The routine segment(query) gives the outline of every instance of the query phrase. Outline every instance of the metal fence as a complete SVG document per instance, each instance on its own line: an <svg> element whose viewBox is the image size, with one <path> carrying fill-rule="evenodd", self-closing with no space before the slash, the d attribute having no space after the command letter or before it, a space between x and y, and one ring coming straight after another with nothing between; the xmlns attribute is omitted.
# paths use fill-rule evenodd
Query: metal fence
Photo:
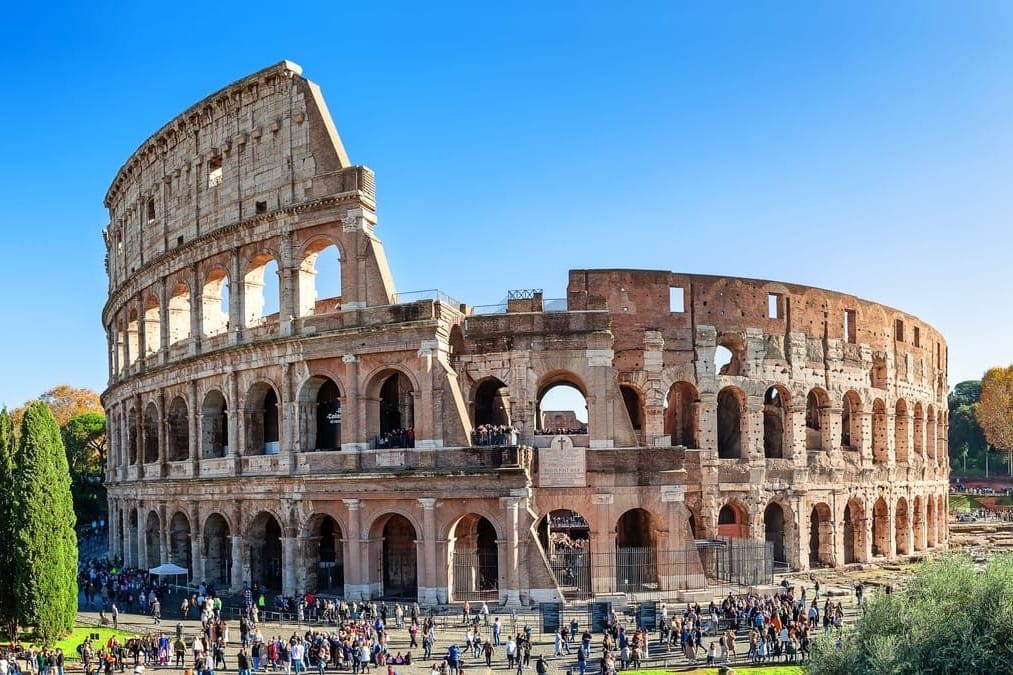
<svg viewBox="0 0 1013 675"><path fill-rule="evenodd" d="M716 539L698 542L697 547L708 578L712 583L748 586L770 584L774 583L774 546L772 542L730 537L720 537Z"/></svg>
<svg viewBox="0 0 1013 675"><path fill-rule="evenodd" d="M498 553L495 549L485 550L455 551L452 556L452 597L454 601L477 600L498 601Z"/></svg>

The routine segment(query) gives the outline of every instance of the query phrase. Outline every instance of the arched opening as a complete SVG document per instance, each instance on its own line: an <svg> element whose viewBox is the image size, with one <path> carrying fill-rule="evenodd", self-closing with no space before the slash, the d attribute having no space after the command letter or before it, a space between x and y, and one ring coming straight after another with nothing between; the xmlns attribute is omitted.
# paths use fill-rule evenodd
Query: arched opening
<svg viewBox="0 0 1013 675"><path fill-rule="evenodd" d="M499 567L496 530L490 520L476 514L467 514L460 519L452 529L448 543L448 549L450 556L450 586L453 600L457 601L482 599L495 600L498 596Z"/></svg>
<svg viewBox="0 0 1013 675"><path fill-rule="evenodd" d="M861 449L862 437L860 413L862 409L861 400L857 393L849 390L844 397L842 407L841 430L841 446L843 450L857 451Z"/></svg>
<svg viewBox="0 0 1013 675"><path fill-rule="evenodd" d="M137 310L132 308L128 314L128 318L126 331L128 358L128 364L131 365L135 363L139 356L139 326Z"/></svg>
<svg viewBox="0 0 1013 675"><path fill-rule="evenodd" d="M915 496L913 500L913 536L914 538L913 547L915 551L922 551L925 547L925 540L924 524L925 526L924 504L920 496Z"/></svg>
<svg viewBox="0 0 1013 675"><path fill-rule="evenodd" d="M906 555L910 554L910 516L908 512L907 500L902 497L897 500L895 519L895 541L896 551L898 555Z"/></svg>
<svg viewBox="0 0 1013 675"><path fill-rule="evenodd" d="M872 552L873 556L889 557L891 554L890 548L889 525L889 511L885 500L880 496L874 504L873 511L872 534Z"/></svg>
<svg viewBox="0 0 1013 675"><path fill-rule="evenodd" d="M299 290L299 301L298 316L304 316L330 313L340 311L341 297L340 253L337 247L325 240L319 240L308 247L299 268L298 278Z"/></svg>
<svg viewBox="0 0 1013 675"><path fill-rule="evenodd" d="M274 388L265 383L257 383L250 390L248 397L248 409L246 413L247 440L246 453L250 455L263 454L276 454L280 451L279 432L279 419L278 398Z"/></svg>
<svg viewBox="0 0 1013 675"><path fill-rule="evenodd" d="M741 418L743 407L742 398L738 390L731 388L725 388L720 391L717 398L717 405L718 457L722 459L739 459L742 455L741 430Z"/></svg>
<svg viewBox="0 0 1013 675"><path fill-rule="evenodd" d="M735 501L730 501L721 508L718 515L718 526L717 531L719 536L723 537L740 538L747 538L749 528L748 513L744 506L740 503Z"/></svg>
<svg viewBox="0 0 1013 675"><path fill-rule="evenodd" d="M161 313L158 299L154 296L148 296L145 302L144 319L144 329L145 355L150 355L159 351L161 343Z"/></svg>
<svg viewBox="0 0 1013 675"><path fill-rule="evenodd" d="M414 393L411 381L403 372L396 371L385 376L379 390L379 412L377 448L407 448L414 447Z"/></svg>
<svg viewBox="0 0 1013 675"><path fill-rule="evenodd" d="M589 524L583 516L577 512L567 509L559 509L551 512L540 519L536 528L538 539L548 559L557 583L567 599L584 599L591 595L590 540Z"/></svg>
<svg viewBox="0 0 1013 675"><path fill-rule="evenodd" d="M185 283L179 282L171 289L168 302L168 319L169 343L174 345L191 338L191 314L190 291Z"/></svg>
<svg viewBox="0 0 1013 675"><path fill-rule="evenodd" d="M770 502L764 512L764 522L765 540L772 544L774 561L776 565L788 567L785 533L786 518L782 506L775 502Z"/></svg>
<svg viewBox="0 0 1013 675"><path fill-rule="evenodd" d="M627 385L620 385L620 390L624 403L625 407L634 431L641 431L643 420L643 403L641 394L634 387Z"/></svg>
<svg viewBox="0 0 1013 675"><path fill-rule="evenodd" d="M763 418L764 430L764 456L769 459L780 459L785 457L785 448L791 447L787 437L787 432L790 428L790 420L788 416L790 408L787 392L779 387L769 387L765 393L764 398Z"/></svg>
<svg viewBox="0 0 1013 675"><path fill-rule="evenodd" d="M328 378L319 388L316 399L315 422L316 434L315 450L339 450L341 446L342 409L340 392L335 382Z"/></svg>
<svg viewBox="0 0 1013 675"><path fill-rule="evenodd" d="M128 410L127 419L127 439L129 464L134 465L138 463L138 413L136 408L132 407Z"/></svg>
<svg viewBox="0 0 1013 675"><path fill-rule="evenodd" d="M159 417L157 408L154 403L149 403L145 409L143 431L144 463L153 463L159 461Z"/></svg>
<svg viewBox="0 0 1013 675"><path fill-rule="evenodd" d="M743 341L738 335L730 334L718 335L714 358L715 372L723 376L737 376L742 375L743 356L745 352L745 345Z"/></svg>
<svg viewBox="0 0 1013 675"><path fill-rule="evenodd" d="M417 551L415 542L417 534L413 525L407 518L394 513L387 520L382 529L382 566L383 597L388 598L413 598L417 596Z"/></svg>
<svg viewBox="0 0 1013 675"><path fill-rule="evenodd" d="M148 513L145 524L145 566L149 566L156 565L161 563L160 529L160 521L158 515L153 511Z"/></svg>
<svg viewBox="0 0 1013 675"><path fill-rule="evenodd" d="M203 458L217 458L227 456L229 447L228 413L227 404L223 394L217 390L207 392L201 410L201 440L202 454Z"/></svg>
<svg viewBox="0 0 1013 675"><path fill-rule="evenodd" d="M813 506L810 517L809 561L811 567L824 566L833 566L834 538L831 509L828 504L820 502Z"/></svg>
<svg viewBox="0 0 1013 675"><path fill-rule="evenodd" d="M925 428L924 412L921 403L917 402L914 407L914 415L913 424L914 428L913 441L913 450L915 455L924 457L924 426Z"/></svg>
<svg viewBox="0 0 1013 675"><path fill-rule="evenodd" d="M896 404L895 411L895 460L897 464L906 464L908 461L909 439L909 422L907 404L903 399L899 399Z"/></svg>
<svg viewBox="0 0 1013 675"><path fill-rule="evenodd" d="M813 389L807 394L806 411L806 450L823 450L824 423L826 412L829 406L829 398L823 390Z"/></svg>
<svg viewBox="0 0 1013 675"><path fill-rule="evenodd" d="M698 422L699 396L695 386L688 382L678 381L673 384L668 393L665 403L665 433L670 435L672 446L682 446L692 449L699 448L698 433Z"/></svg>
<svg viewBox="0 0 1013 675"><path fill-rule="evenodd" d="M280 590L283 576L283 563L280 525L273 515L262 511L255 518L250 527L248 537L250 552L250 571L252 583L259 583L262 587Z"/></svg>
<svg viewBox="0 0 1013 675"><path fill-rule="evenodd" d="M558 379L543 387L539 394L537 408L538 432L544 434L561 434L578 435L587 434L588 411L586 398L581 387L575 384L576 380Z"/></svg>
<svg viewBox="0 0 1013 675"><path fill-rule="evenodd" d="M933 463L936 458L936 435L937 423L935 410L933 406L929 404L926 411L926 450L928 459Z"/></svg>
<svg viewBox="0 0 1013 675"><path fill-rule="evenodd" d="M307 590L319 593L334 593L340 595L344 595L344 573L342 539L341 527L334 518L326 515L317 515L312 518L308 526L309 539L307 543L307 581Z"/></svg>
<svg viewBox="0 0 1013 675"><path fill-rule="evenodd" d="M190 571L192 560L192 543L190 522L185 514L181 512L176 512L170 521L170 562L171 562ZM191 571L196 577L196 570Z"/></svg>
<svg viewBox="0 0 1013 675"><path fill-rule="evenodd" d="M139 566L139 521L136 509L131 509L126 516L126 521L128 526L126 532L126 540L125 545L130 558L135 564Z"/></svg>
<svg viewBox="0 0 1013 675"><path fill-rule="evenodd" d="M843 529L844 557L844 563L848 564L865 561L865 551L866 547L865 536L865 520L864 511L860 503L855 500L850 500L845 507Z"/></svg>
<svg viewBox="0 0 1013 675"><path fill-rule="evenodd" d="M270 254L264 253L252 258L243 281L244 326L250 328L260 326L272 321L277 321L277 316L280 298L279 291L278 264Z"/></svg>
<svg viewBox="0 0 1013 675"><path fill-rule="evenodd" d="M208 273L202 291L202 332L205 337L211 337L226 333L229 328L229 277L223 268L215 268Z"/></svg>
<svg viewBox="0 0 1013 675"><path fill-rule="evenodd" d="M188 410L185 400L177 395L170 403L167 414L168 436L168 461L181 461L189 458L189 427Z"/></svg>
<svg viewBox="0 0 1013 675"><path fill-rule="evenodd" d="M657 546L656 528L651 513L641 508L627 510L619 519L616 528L616 578L617 588L623 592L658 591Z"/></svg>
<svg viewBox="0 0 1013 675"><path fill-rule="evenodd" d="M881 399L876 399L873 404L872 437L872 443L873 459L874 463L880 464L888 462L889 453L888 450L888 435L886 405Z"/></svg>
<svg viewBox="0 0 1013 675"><path fill-rule="evenodd" d="M475 390L474 399L474 421L476 428L488 425L509 427L511 423L511 417L509 391L506 385L499 378L492 377L481 381Z"/></svg>
<svg viewBox="0 0 1013 675"><path fill-rule="evenodd" d="M221 514L213 513L206 519L204 527L204 580L213 585L228 585L231 581L231 569L232 565L231 550L231 533L228 523Z"/></svg>

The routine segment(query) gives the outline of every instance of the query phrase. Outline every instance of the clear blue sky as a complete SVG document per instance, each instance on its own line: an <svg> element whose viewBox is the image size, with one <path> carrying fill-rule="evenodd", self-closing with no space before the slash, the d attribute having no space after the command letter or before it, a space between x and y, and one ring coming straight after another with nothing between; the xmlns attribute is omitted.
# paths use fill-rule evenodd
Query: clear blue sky
<svg viewBox="0 0 1013 675"><path fill-rule="evenodd" d="M2 367L0 401L14 406L58 383L104 388L107 352L99 315L105 296L102 198L122 161L152 132L192 103L234 80L286 57L303 65L305 75L320 84L352 160L377 171L380 228L400 291L438 287L471 304L497 303L509 288L542 287L551 298L563 296L569 267L634 267L770 278L842 290L904 309L936 325L950 341L951 384L1013 360L1013 234L1013 4L996 2L686 3L413 3L373 10L364 3L130 3L95 11L82 2L36 9L23 2L6 6L0 42L7 81L0 113L4 141L0 163Z"/></svg>

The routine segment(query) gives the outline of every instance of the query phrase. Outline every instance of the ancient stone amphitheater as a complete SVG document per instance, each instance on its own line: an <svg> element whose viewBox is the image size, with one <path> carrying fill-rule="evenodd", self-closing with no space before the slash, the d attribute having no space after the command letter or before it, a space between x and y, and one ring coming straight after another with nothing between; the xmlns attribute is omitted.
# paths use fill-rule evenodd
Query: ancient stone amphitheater
<svg viewBox="0 0 1013 675"><path fill-rule="evenodd" d="M779 568L796 570L900 557L947 544L947 348L941 335L914 316L848 295L778 282L636 270L571 270L565 299L546 299L538 290L510 291L503 305L471 307L440 292L398 293L377 231L374 173L350 162L319 90L294 63L283 62L227 86L185 111L144 142L120 169L106 195L109 296L101 317L108 336L109 495L111 552L133 567L176 561L199 580L238 589L247 581L287 595L310 590L350 597L415 597L424 602L485 599L506 604L623 594L628 598L683 598L710 583L768 583ZM564 387L582 402L571 412L549 397Z"/></svg>

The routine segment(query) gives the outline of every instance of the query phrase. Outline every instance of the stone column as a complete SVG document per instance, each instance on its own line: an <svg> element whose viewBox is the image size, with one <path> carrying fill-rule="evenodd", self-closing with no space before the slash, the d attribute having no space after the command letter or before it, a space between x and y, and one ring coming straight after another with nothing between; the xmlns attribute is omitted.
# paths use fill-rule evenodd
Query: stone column
<svg viewBox="0 0 1013 675"><path fill-rule="evenodd" d="M119 538L119 524L118 503L115 499L110 497L108 500L107 528L107 536L109 553L109 557L114 561L119 557L121 548Z"/></svg>
<svg viewBox="0 0 1013 675"><path fill-rule="evenodd" d="M520 500L516 497L500 498L501 505L505 511L505 517L507 540L507 547L505 559L506 563L506 590L499 595L505 600L505 606L520 606L519 585L519 510Z"/></svg>
<svg viewBox="0 0 1013 675"><path fill-rule="evenodd" d="M872 423L873 415L869 412L864 411L859 413L852 413L857 415L858 419L861 437L857 441L857 446L860 448L862 465L871 465L873 461L872 444L873 433L872 432ZM852 438L852 445L856 446L856 439Z"/></svg>
<svg viewBox="0 0 1013 675"><path fill-rule="evenodd" d="M136 303L136 309L138 318L137 323L137 354L138 372L143 372L145 365L145 360L147 356L146 335L145 305L143 296L138 296Z"/></svg>
<svg viewBox="0 0 1013 675"><path fill-rule="evenodd" d="M201 534L192 531L191 538L191 579L194 584L198 584L205 579L203 548L203 538Z"/></svg>
<svg viewBox="0 0 1013 675"><path fill-rule="evenodd" d="M147 540L145 510L143 504L138 503L136 508L138 517L137 536L138 547L137 545L138 558L135 565L139 568L149 568L148 561Z"/></svg>
<svg viewBox="0 0 1013 675"><path fill-rule="evenodd" d="M887 514L888 519L887 528L887 534L888 538L886 554L888 558L893 559L897 557L896 536L896 500L892 498L887 502Z"/></svg>
<svg viewBox="0 0 1013 675"><path fill-rule="evenodd" d="M171 549L170 551L169 530L170 525L167 519L167 509L165 503L159 505L158 511L159 513L159 560L157 561L159 565L170 561Z"/></svg>
<svg viewBox="0 0 1013 675"><path fill-rule="evenodd" d="M367 449L368 443L364 432L365 426L363 417L365 413L360 394L359 373L359 360L354 354L346 354L342 358L345 368L345 389L342 406L341 449L345 451L357 451Z"/></svg>
<svg viewBox="0 0 1013 675"><path fill-rule="evenodd" d="M201 453L200 442L200 425L201 403L197 399L197 386L196 381L191 381L189 389L190 399L190 404L188 412L188 455L193 467L193 477L199 476L199 462Z"/></svg>
<svg viewBox="0 0 1013 675"><path fill-rule="evenodd" d="M170 343L169 321L168 292L167 286L164 277L158 280L157 288L159 307L160 338L159 363L163 364L167 361Z"/></svg>
<svg viewBox="0 0 1013 675"><path fill-rule="evenodd" d="M283 233L280 239L280 258L277 272L279 276L278 286L280 295L279 302L279 329L281 337L293 334L294 323L291 319L297 314L296 293L293 277L298 274L298 266L293 264L291 246L291 238L287 233Z"/></svg>
<svg viewBox="0 0 1013 675"><path fill-rule="evenodd" d="M368 585L362 562L365 555L360 519L362 503L360 499L342 499L348 511L348 531L345 535L344 568L344 594L347 598L357 600L368 598Z"/></svg>
<svg viewBox="0 0 1013 675"><path fill-rule="evenodd" d="M712 460L718 459L717 446L717 393L699 393L699 403L694 404L698 420L697 437L698 444L703 451L703 457Z"/></svg>
<svg viewBox="0 0 1013 675"><path fill-rule="evenodd" d="M293 597L299 592L304 589L296 589L295 569L296 565L296 547L298 544L298 538L291 536L281 537L282 551L282 591L283 595Z"/></svg>
<svg viewBox="0 0 1013 675"><path fill-rule="evenodd" d="M242 590L244 581L247 581L244 576L245 560L244 550L245 551L243 536L231 536L232 552L231 591L236 594Z"/></svg>
<svg viewBox="0 0 1013 675"><path fill-rule="evenodd" d="M245 454L245 428L243 412L245 406L239 399L238 374L234 371L229 374L228 382L229 393L228 412L227 410L228 423L229 457L239 457Z"/></svg>
<svg viewBox="0 0 1013 675"><path fill-rule="evenodd" d="M200 354L203 322L202 284L199 275L198 266L195 262L191 267L189 290L190 316L190 337L188 351L190 355Z"/></svg>
<svg viewBox="0 0 1013 675"><path fill-rule="evenodd" d="M423 510L423 530L422 534L423 544L422 569L419 577L418 592L420 605L436 605L439 601L439 594L436 568L437 564L437 557L436 546L438 535L436 528L435 507L437 503L437 498L419 498L418 501Z"/></svg>
<svg viewBox="0 0 1013 675"><path fill-rule="evenodd" d="M240 272L239 249L238 247L232 251L230 265L228 323L228 332L227 341L229 345L234 345L239 341L241 334L241 327L243 323L243 315L244 309L243 305L244 287Z"/></svg>

